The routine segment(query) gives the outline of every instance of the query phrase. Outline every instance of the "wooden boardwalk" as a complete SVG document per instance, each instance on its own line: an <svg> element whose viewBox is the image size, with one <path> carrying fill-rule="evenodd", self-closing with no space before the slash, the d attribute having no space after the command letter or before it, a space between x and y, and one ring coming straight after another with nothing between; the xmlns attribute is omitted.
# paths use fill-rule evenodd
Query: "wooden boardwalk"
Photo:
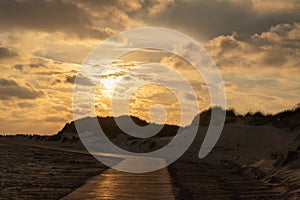
<svg viewBox="0 0 300 200"><path fill-rule="evenodd" d="M63 198L63 200L73 200L92 199L103 200L101 199L128 200L141 199L145 200L152 199L174 199L173 191L167 167L158 171L147 173L137 174L121 172L113 169L108 169L103 173L98 175L91 179L84 185Z"/></svg>

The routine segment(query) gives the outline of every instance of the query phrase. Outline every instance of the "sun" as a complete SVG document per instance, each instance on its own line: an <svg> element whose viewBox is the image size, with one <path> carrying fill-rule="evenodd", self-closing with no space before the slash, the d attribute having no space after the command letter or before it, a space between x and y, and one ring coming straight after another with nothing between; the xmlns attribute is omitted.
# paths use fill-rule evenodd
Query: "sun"
<svg viewBox="0 0 300 200"><path fill-rule="evenodd" d="M104 86L106 89L112 89L115 85L116 81L115 83L115 80L111 79L104 79L102 80L101 81L101 82Z"/></svg>

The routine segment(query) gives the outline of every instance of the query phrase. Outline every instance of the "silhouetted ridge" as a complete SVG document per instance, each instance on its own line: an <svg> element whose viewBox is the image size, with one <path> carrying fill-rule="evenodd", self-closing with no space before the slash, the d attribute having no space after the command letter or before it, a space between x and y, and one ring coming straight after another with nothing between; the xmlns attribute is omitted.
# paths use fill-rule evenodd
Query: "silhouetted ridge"
<svg viewBox="0 0 300 200"><path fill-rule="evenodd" d="M232 123L238 120L245 124L257 126L264 125L268 125L288 131L294 130L300 127L300 103L292 109L281 112L273 115L269 114L265 114L261 112L249 112L244 115L238 114L234 109L230 109L226 110L226 114L225 123ZM39 140L43 140L45 139L53 141L71 142L71 143L80 141L78 135L75 125L74 121L65 124L61 131L54 135L50 136L29 135L30 138L35 138ZM128 140L138 139L123 132L118 126L115 121L113 117L96 117L99 123L109 139L113 139L121 135L126 136ZM210 122L212 109L216 109L217 113L225 112L225 110L219 107L213 107L203 111L195 117L191 124L192 125L197 125L196 123L200 116L199 126L208 126ZM180 127L173 125L169 125L156 125L159 126L163 126L162 130L156 135L149 139L154 139L164 137L168 137L176 135L178 130ZM149 123L136 117L132 116L120 116L119 119L130 117L138 126L145 126L149 125ZM88 117L83 119L90 119ZM83 120L82 118L77 120Z"/></svg>
<svg viewBox="0 0 300 200"><path fill-rule="evenodd" d="M155 135L151 137L145 139L132 136L124 132L117 124L114 117L97 117L99 124L103 131L109 139L112 142L119 147L119 140L121 140L117 138L122 138L123 142L124 143L132 141L138 144L143 144L147 143L154 148L156 139L161 138L168 137L172 137L176 135L179 128L178 126L165 124L166 125L152 124L156 126L161 126L161 130ZM74 121L66 124L60 131L56 134L49 137L48 140L53 141L58 141L72 143L81 143ZM149 125L147 122L136 117L130 116L121 116L116 118L121 121L125 121L130 117L135 124L142 127ZM86 118L79 119L75 121L86 120L95 120L95 118L88 117ZM122 146L123 149L128 150L126 146ZM132 148L131 151L135 151ZM156 149L151 149L154 150Z"/></svg>
<svg viewBox="0 0 300 200"><path fill-rule="evenodd" d="M225 123L231 123L235 122L239 120L246 124L255 126L268 125L273 126L277 128L283 129L287 131L291 131L297 128L300 128L300 103L292 109L283 111L273 115L271 114L265 114L259 111L255 112L249 112L244 115L239 115L234 109L230 109L226 110L226 114ZM208 126L210 122L211 118L211 113L213 109L216 109L216 113L225 112L225 110L219 107L213 107L203 111L195 117L191 125L196 125L196 119L200 118L199 125L204 126Z"/></svg>

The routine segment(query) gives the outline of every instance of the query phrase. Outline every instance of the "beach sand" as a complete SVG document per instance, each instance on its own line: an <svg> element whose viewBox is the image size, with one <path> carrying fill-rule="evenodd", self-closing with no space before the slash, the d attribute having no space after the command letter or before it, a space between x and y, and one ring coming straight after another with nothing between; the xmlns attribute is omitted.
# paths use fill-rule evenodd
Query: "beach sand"
<svg viewBox="0 0 300 200"><path fill-rule="evenodd" d="M0 175L1 179L0 186L1 199L59 199L85 183L90 178L102 172L106 167L99 162L89 154L71 152L60 150L56 150L33 146L21 142L12 138L0 137L0 144L1 149L0 154Z"/></svg>

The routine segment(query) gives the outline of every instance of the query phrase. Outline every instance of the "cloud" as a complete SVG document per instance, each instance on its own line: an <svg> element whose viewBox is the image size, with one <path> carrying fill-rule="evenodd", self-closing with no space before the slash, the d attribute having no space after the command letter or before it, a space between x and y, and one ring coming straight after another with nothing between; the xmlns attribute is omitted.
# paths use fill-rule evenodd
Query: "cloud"
<svg viewBox="0 0 300 200"><path fill-rule="evenodd" d="M36 68L44 67L45 69L46 65L42 63L32 63L27 65L21 64L17 64L12 67L14 68L21 71L25 68L23 67Z"/></svg>
<svg viewBox="0 0 300 200"><path fill-rule="evenodd" d="M28 83L22 84L18 83L15 81L11 79L0 78L0 95L1 93L0 99L3 100L9 99L13 97L15 97L21 99L35 99L45 94L41 91L36 90L32 85Z"/></svg>
<svg viewBox="0 0 300 200"><path fill-rule="evenodd" d="M49 116L45 118L44 117L44 121L51 122L64 122L67 120L65 118L56 116Z"/></svg>
<svg viewBox="0 0 300 200"><path fill-rule="evenodd" d="M8 48L4 47L0 47L0 59L13 57L18 55L17 53L13 51Z"/></svg>
<svg viewBox="0 0 300 200"><path fill-rule="evenodd" d="M201 100L203 99L201 97L197 97L190 93L186 92L184 94L186 100L190 101Z"/></svg>
<svg viewBox="0 0 300 200"><path fill-rule="evenodd" d="M147 9L150 14L154 14L159 13L163 10L175 3L175 1L173 0L154 0L146 2L147 4L148 2L148 9Z"/></svg>
<svg viewBox="0 0 300 200"><path fill-rule="evenodd" d="M177 56L173 55L172 56L168 56L164 57L160 60L160 62L162 65L171 66L175 68L176 69L180 69L189 70L187 69L191 68L191 64L187 62L187 61L176 55Z"/></svg>
<svg viewBox="0 0 300 200"><path fill-rule="evenodd" d="M300 63L300 24L296 23L291 24L280 24L272 27L267 31L260 34L254 34L246 38L239 38L238 34L234 34L225 36L220 36L213 39L208 42L205 47L211 56L212 56L219 67L284 67L293 67L298 68Z"/></svg>
<svg viewBox="0 0 300 200"><path fill-rule="evenodd" d="M6 32L18 30L30 30L51 33L57 32L65 34L67 39L75 35L79 38L89 38L104 39L119 31L127 30L138 24L143 24L142 20L134 13L146 13L151 15L159 13L175 2L172 0L151 0L147 1L141 0L126 1L118 0L80 0L76 1L68 0L56 0L46 1L34 0L10 1L0 0L0 17L3 21L0 25L0 29Z"/></svg>
<svg viewBox="0 0 300 200"><path fill-rule="evenodd" d="M14 68L21 71L23 70L24 65L20 64L16 64L18 65L14 65L13 68Z"/></svg>
<svg viewBox="0 0 300 200"><path fill-rule="evenodd" d="M31 108L36 104L29 102L21 102L17 104L19 105L18 106L21 108Z"/></svg>
<svg viewBox="0 0 300 200"><path fill-rule="evenodd" d="M287 1L281 0L267 0L263 1L259 0L251 0L253 7L254 10L258 12L280 12L285 12L290 10L299 9L300 7L300 2L296 0L291 0Z"/></svg>
<svg viewBox="0 0 300 200"><path fill-rule="evenodd" d="M0 17L2 20L0 27L1 29L6 31L18 29L36 30L48 32L62 32L66 33L70 36L74 35L83 38L89 37L102 39L108 37L112 33L110 29L97 27L94 26L90 15L83 10L74 3L67 1L60 0L46 1L33 0L15 1L10 1L0 0Z"/></svg>
<svg viewBox="0 0 300 200"><path fill-rule="evenodd" d="M76 83L82 85L92 85L92 83L90 79L86 77L73 75L71 76L66 76L66 78L65 82L68 83L74 84L75 82L76 79Z"/></svg>
<svg viewBox="0 0 300 200"><path fill-rule="evenodd" d="M30 66L28 67L35 68L44 67L46 66L42 63L33 63L28 65Z"/></svg>
<svg viewBox="0 0 300 200"><path fill-rule="evenodd" d="M272 26L282 23L289 23L300 20L299 3L296 1L278 1L275 3L272 1L263 1L239 0L226 0L212 1L200 0L196 1L188 0L176 1L176 2L155 15L151 15L140 13L140 17L144 19L147 24L156 26L159 25L164 26L185 32L201 40L211 39L217 36L231 34L234 32L250 35L263 32L267 30ZM280 3L281 7L277 5Z"/></svg>

